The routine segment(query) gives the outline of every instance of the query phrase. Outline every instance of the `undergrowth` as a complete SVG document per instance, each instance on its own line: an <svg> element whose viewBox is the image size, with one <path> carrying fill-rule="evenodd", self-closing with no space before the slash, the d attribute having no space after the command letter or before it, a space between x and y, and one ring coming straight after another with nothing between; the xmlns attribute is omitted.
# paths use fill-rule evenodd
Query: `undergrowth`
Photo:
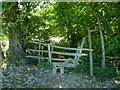
<svg viewBox="0 0 120 90"><path fill-rule="evenodd" d="M38 62L37 66L41 68L41 67L45 67L49 69L52 69L53 66L52 65L49 61L45 62L46 61L42 60Z"/></svg>
<svg viewBox="0 0 120 90"><path fill-rule="evenodd" d="M100 81L104 81L112 79L114 79L118 78L118 73L115 67L111 66L104 68L104 69L99 66L94 65L93 68L93 73L96 78L96 80ZM89 66L90 68L89 64L85 64L83 65L82 63L81 65L77 65L75 69L76 74L77 73L81 72L87 74L85 75L90 75L90 71Z"/></svg>

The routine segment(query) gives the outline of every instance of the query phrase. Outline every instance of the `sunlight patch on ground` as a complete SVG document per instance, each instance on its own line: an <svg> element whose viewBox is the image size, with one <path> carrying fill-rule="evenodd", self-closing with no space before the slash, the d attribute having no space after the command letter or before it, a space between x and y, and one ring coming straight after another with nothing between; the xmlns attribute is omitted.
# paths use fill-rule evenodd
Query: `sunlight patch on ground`
<svg viewBox="0 0 120 90"><path fill-rule="evenodd" d="M63 88L60 84L59 87L59 88Z"/></svg>

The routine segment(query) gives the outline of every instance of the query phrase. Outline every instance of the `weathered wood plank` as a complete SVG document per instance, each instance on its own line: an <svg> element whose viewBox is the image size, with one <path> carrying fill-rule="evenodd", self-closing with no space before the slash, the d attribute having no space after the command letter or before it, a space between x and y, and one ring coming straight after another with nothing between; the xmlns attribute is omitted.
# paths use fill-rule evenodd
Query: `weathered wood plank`
<svg viewBox="0 0 120 90"><path fill-rule="evenodd" d="M60 54L72 56L87 56L87 54L82 54L72 53L68 53L62 52L50 51L55 54Z"/></svg>
<svg viewBox="0 0 120 90"><path fill-rule="evenodd" d="M36 58L40 58L37 56L26 56L24 57Z"/></svg>
<svg viewBox="0 0 120 90"><path fill-rule="evenodd" d="M56 73L57 75L57 68L54 64L52 71L54 76Z"/></svg>
<svg viewBox="0 0 120 90"><path fill-rule="evenodd" d="M80 48L74 48L64 47L52 45L50 46L53 47L62 49L73 50L84 50L89 51L93 51L93 49Z"/></svg>
<svg viewBox="0 0 120 90"><path fill-rule="evenodd" d="M51 63L51 53L50 48L50 44L48 44L48 52L49 60Z"/></svg>
<svg viewBox="0 0 120 90"><path fill-rule="evenodd" d="M39 57L42 59L48 59L50 58L44 57Z"/></svg>
<svg viewBox="0 0 120 90"><path fill-rule="evenodd" d="M72 60L70 59L67 60L59 67L63 68L67 65L70 63L68 62Z"/></svg>
<svg viewBox="0 0 120 90"><path fill-rule="evenodd" d="M93 76L93 60L92 55L92 51L89 51L90 64L90 75ZM88 28L88 36L89 48L90 50L92 48L91 35L90 28Z"/></svg>
<svg viewBox="0 0 120 90"><path fill-rule="evenodd" d="M27 55L27 56L24 57L36 58L45 59L50 59L46 57L44 57L32 56Z"/></svg>
<svg viewBox="0 0 120 90"><path fill-rule="evenodd" d="M47 50L41 50L29 49L31 51L40 52L38 51L43 52L49 53L48 52Z"/></svg>
<svg viewBox="0 0 120 90"><path fill-rule="evenodd" d="M78 48L83 48L85 41L86 37L84 37L82 41L81 46L78 46ZM75 63L74 61L75 65L77 65L78 61L80 57L81 56L75 56L74 60L75 58ZM81 54L82 52L82 50L77 50L77 52L75 52Z"/></svg>
<svg viewBox="0 0 120 90"><path fill-rule="evenodd" d="M61 62L52 62L53 65L60 66L64 63ZM69 64L65 65L65 67L70 67L75 68L75 64L73 64L67 63Z"/></svg>
<svg viewBox="0 0 120 90"><path fill-rule="evenodd" d="M83 54L72 53L68 53L62 52L51 51L51 53L57 54L61 54L65 55L76 56L74 55L79 56L86 56L88 55L83 53ZM30 49L30 51L33 51L40 52L38 51L43 52L49 53L48 52L47 50L38 50Z"/></svg>
<svg viewBox="0 0 120 90"><path fill-rule="evenodd" d="M70 59L64 59L52 58L52 60L59 61L65 61ZM72 61L76 59L71 59Z"/></svg>
<svg viewBox="0 0 120 90"><path fill-rule="evenodd" d="M60 67L60 74L64 74L64 67Z"/></svg>
<svg viewBox="0 0 120 90"><path fill-rule="evenodd" d="M40 49L42 49L41 53L41 57L43 57L43 47L44 49L43 45L42 48Z"/></svg>
<svg viewBox="0 0 120 90"><path fill-rule="evenodd" d="M39 56L38 60L40 63L40 51L41 45L39 41L39 51L38 56Z"/></svg>

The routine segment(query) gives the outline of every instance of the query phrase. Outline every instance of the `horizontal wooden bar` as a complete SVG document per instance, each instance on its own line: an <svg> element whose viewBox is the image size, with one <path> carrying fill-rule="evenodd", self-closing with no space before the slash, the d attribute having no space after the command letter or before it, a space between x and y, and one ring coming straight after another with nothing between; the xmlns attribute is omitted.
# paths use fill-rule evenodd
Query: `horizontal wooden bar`
<svg viewBox="0 0 120 90"><path fill-rule="evenodd" d="M62 66L64 64L61 62L52 62L53 65L58 66ZM69 64L65 65L65 67L70 67L75 68L75 64L73 64L67 63Z"/></svg>
<svg viewBox="0 0 120 90"><path fill-rule="evenodd" d="M37 56L28 56L30 55L24 57L36 58L40 58Z"/></svg>
<svg viewBox="0 0 120 90"><path fill-rule="evenodd" d="M46 50L40 50L30 49L28 50L33 51L40 52L38 51L43 52L47 52L48 54L48 51Z"/></svg>
<svg viewBox="0 0 120 90"><path fill-rule="evenodd" d="M62 52L50 51L55 54L60 54L72 56L87 56L87 54L82 54L72 53L68 53Z"/></svg>
<svg viewBox="0 0 120 90"><path fill-rule="evenodd" d="M52 60L59 61L63 61L70 60L68 59L64 59L52 58ZM75 60L76 59L69 59L71 60Z"/></svg>
<svg viewBox="0 0 120 90"><path fill-rule="evenodd" d="M87 54L83 54L85 53L81 54L73 53L69 53L61 52L51 51L51 53L58 54L60 54L72 56L87 56ZM38 51L43 52L49 53L48 52L47 50L39 50L30 49L28 50L33 51L40 52Z"/></svg>
<svg viewBox="0 0 120 90"><path fill-rule="evenodd" d="M73 50L84 50L89 51L93 51L93 49L89 49L81 48L83 49L79 48L76 48L64 47L52 45L50 46L53 47L62 49Z"/></svg>
<svg viewBox="0 0 120 90"><path fill-rule="evenodd" d="M33 56L28 55L24 57L36 58L49 59L47 57L43 57Z"/></svg>
<svg viewBox="0 0 120 90"><path fill-rule="evenodd" d="M42 59L48 59L50 58L44 57L39 57Z"/></svg>

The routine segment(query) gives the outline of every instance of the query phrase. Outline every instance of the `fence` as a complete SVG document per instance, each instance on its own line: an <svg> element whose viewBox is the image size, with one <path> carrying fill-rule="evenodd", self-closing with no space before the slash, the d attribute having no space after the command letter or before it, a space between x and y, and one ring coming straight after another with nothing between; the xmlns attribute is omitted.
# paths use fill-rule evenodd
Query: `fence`
<svg viewBox="0 0 120 90"><path fill-rule="evenodd" d="M33 42L31 43L39 44L39 50L32 49L28 49L31 51L38 52L38 56L27 55L26 57L37 58L38 58L39 62L41 59L47 59L49 62L50 60L50 62L53 66L53 74L56 74L57 72L56 67L59 67L60 69L60 73L63 74L64 72L64 67L70 67L75 68L75 66L76 66L78 62L80 57L83 56L89 56L86 54L81 52L84 50L84 51L88 51L90 52L94 50L90 49L83 48L85 40L85 36L82 41L81 46L77 46L79 47L77 48L63 47L50 44L50 43L47 44L39 42ZM59 54L63 55L74 56L74 58L63 59L57 58L53 58L52 55L55 54L59 55ZM67 50L75 50L76 52L77 53L73 53L63 52L53 51L53 48L55 48ZM44 57L43 54L44 53L48 53L48 57ZM44 50L44 46L48 47L47 48L47 50ZM69 62L71 61L74 63ZM58 62L55 62L56 61Z"/></svg>

